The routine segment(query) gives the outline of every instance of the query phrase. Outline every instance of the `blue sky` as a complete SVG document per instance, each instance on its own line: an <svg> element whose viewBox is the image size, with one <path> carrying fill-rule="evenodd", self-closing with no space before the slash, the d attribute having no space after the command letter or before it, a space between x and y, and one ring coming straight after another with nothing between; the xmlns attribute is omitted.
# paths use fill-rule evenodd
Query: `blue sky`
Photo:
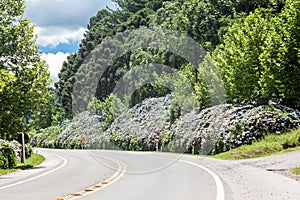
<svg viewBox="0 0 300 200"><path fill-rule="evenodd" d="M114 8L114 3L110 0L26 0L27 7L25 11L25 17L29 18L35 26L35 31L38 35L37 43L40 47L40 51L44 52L43 57L49 65L50 74L53 81L57 81L58 79L57 75L61 68L63 61L65 61L67 56L77 51L81 40L91 17L96 15L97 12L107 6Z"/></svg>

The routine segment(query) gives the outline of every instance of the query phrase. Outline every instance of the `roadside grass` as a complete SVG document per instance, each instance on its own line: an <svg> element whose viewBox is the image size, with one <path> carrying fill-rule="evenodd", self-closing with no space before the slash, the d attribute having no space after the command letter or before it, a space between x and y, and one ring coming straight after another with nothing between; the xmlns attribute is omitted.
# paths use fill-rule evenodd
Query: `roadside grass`
<svg viewBox="0 0 300 200"><path fill-rule="evenodd" d="M45 160L45 157L39 154L32 154L32 156L31 157L26 159L26 163L25 165L22 163L18 163L16 167L9 169L0 169L0 175L2 175L13 172L17 171L22 170L28 169L40 164Z"/></svg>
<svg viewBox="0 0 300 200"><path fill-rule="evenodd" d="M296 167L296 168L291 169L292 173L297 174L295 175L300 175L300 167Z"/></svg>
<svg viewBox="0 0 300 200"><path fill-rule="evenodd" d="M281 135L276 135L274 134L266 136L265 138L258 142L255 142L251 145L244 145L238 148L219 154L211 156L208 157L210 157L219 159L230 160L248 159L261 157L290 152L300 150L300 129L298 129L291 132Z"/></svg>

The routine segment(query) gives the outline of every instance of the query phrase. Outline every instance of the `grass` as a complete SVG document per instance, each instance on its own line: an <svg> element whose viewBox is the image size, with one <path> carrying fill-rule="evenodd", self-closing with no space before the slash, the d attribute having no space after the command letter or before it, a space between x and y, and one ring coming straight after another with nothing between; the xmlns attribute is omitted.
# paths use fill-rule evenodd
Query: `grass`
<svg viewBox="0 0 300 200"><path fill-rule="evenodd" d="M251 145L244 145L236 149L230 150L230 151L215 155L209 157L221 159L230 160L248 159L267 156L295 151L300 150L300 129L298 129L291 132L281 135L269 135L265 137L265 138L258 142L256 142Z"/></svg>
<svg viewBox="0 0 300 200"><path fill-rule="evenodd" d="M45 157L39 154L32 154L32 156L31 157L26 159L26 163L25 165L22 163L18 163L17 166L11 169L0 169L0 175L2 175L13 172L17 171L22 170L28 169L40 164L45 160Z"/></svg>
<svg viewBox="0 0 300 200"><path fill-rule="evenodd" d="M297 174L295 175L300 175L300 167L295 168L291 169L292 173Z"/></svg>

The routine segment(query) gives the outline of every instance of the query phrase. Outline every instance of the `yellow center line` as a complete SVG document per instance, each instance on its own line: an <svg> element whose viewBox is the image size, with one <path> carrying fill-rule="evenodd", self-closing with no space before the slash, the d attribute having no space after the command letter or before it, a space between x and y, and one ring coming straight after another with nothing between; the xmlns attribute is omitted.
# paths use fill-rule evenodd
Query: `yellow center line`
<svg viewBox="0 0 300 200"><path fill-rule="evenodd" d="M78 199L82 197L99 191L109 186L122 178L125 174L127 168L126 166L122 161L115 159L109 157L92 154L93 157L98 160L98 158L109 160L115 163L118 167L115 173L110 177L108 179L98 183L91 187L85 189L78 192L73 193L61 198L56 198L56 200L73 200Z"/></svg>

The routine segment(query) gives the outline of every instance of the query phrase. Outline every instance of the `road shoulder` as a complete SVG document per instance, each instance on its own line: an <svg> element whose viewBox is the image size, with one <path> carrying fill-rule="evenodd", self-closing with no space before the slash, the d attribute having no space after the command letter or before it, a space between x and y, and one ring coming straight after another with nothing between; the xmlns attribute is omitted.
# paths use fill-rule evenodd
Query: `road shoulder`
<svg viewBox="0 0 300 200"><path fill-rule="evenodd" d="M300 182L294 179L289 174L288 176L283 172L288 170L293 167L300 165L300 151L284 154L248 160L231 161L214 159L210 158L190 156L184 156L183 158L196 163L200 163L218 174L221 178L226 188L227 186L227 195L226 199L230 199L247 200L252 199L261 200L300 199Z"/></svg>
<svg viewBox="0 0 300 200"><path fill-rule="evenodd" d="M0 185L0 189L6 186L27 180L33 177L38 176L46 172L56 168L64 163L64 159L63 161L62 158L41 149L37 149L39 150L33 150L43 155L45 157L45 161L39 165L33 167L25 170L21 170L0 176L0 181L1 179Z"/></svg>

